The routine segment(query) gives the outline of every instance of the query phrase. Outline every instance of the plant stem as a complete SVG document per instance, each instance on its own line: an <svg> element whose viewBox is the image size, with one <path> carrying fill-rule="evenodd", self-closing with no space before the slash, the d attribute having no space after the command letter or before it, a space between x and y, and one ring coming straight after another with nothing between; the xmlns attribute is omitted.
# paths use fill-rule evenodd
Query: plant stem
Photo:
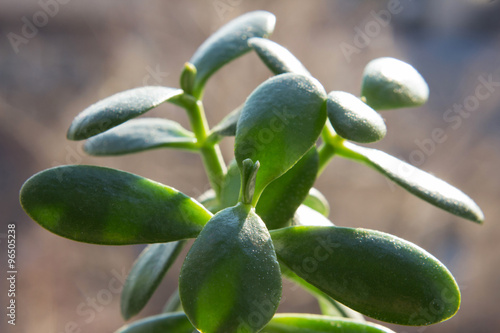
<svg viewBox="0 0 500 333"><path fill-rule="evenodd" d="M221 185L227 170L226 166L224 161L218 144L209 142L207 141L209 129L205 114L203 107L202 101L196 99L192 96L184 94L182 99L177 102L186 109L188 114L192 129L196 137L198 145L209 181L216 194L217 199L220 199Z"/></svg>
<svg viewBox="0 0 500 333"><path fill-rule="evenodd" d="M335 148L336 144L343 140L343 139L338 136L335 132L328 120L323 129L321 134L323 141L322 145L318 148L319 158L319 162L318 177L322 173L328 164L335 154Z"/></svg>

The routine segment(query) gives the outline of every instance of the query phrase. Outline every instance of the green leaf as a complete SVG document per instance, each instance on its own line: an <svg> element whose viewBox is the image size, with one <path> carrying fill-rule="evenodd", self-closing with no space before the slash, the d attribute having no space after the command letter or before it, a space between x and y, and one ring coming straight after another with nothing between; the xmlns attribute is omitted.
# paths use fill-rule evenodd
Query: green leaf
<svg viewBox="0 0 500 333"><path fill-rule="evenodd" d="M324 294L325 297L318 297L317 300L322 314L330 316L346 318L350 318L355 320L359 322L366 322L362 314L349 308L342 304L336 301Z"/></svg>
<svg viewBox="0 0 500 333"><path fill-rule="evenodd" d="M364 69L361 92L362 98L368 105L377 110L419 106L423 104L427 101L429 94L429 89L427 84L423 78L414 67L402 61L388 57L371 60Z"/></svg>
<svg viewBox="0 0 500 333"><path fill-rule="evenodd" d="M267 37L273 33L276 19L274 15L266 11L254 11L245 14L231 21L222 27L207 39L197 50L189 61L196 67L197 73L193 93L195 97L200 97L202 93L204 85L208 79L214 72L227 63L247 52L251 49L247 42L247 40L253 37Z"/></svg>
<svg viewBox="0 0 500 333"><path fill-rule="evenodd" d="M185 241L178 242L149 244L142 252L134 264L128 276L121 294L121 313L125 320L127 320L141 311L147 303L162 280L166 273L180 253L185 244Z"/></svg>
<svg viewBox="0 0 500 333"><path fill-rule="evenodd" d="M186 62L180 77L180 85L183 91L187 94L192 94L193 92L196 76L197 71L194 65L188 62Z"/></svg>
<svg viewBox="0 0 500 333"><path fill-rule="evenodd" d="M478 223L482 223L484 219L484 215L481 210L473 200L461 191L438 178L415 167L384 152L378 150L357 146L344 141L344 146L348 151L339 150L339 154L343 156L361 161L378 171L411 193L424 200L444 210L461 217Z"/></svg>
<svg viewBox="0 0 500 333"><path fill-rule="evenodd" d="M220 199L221 208L225 208L235 206L238 202L240 192L241 182L240 172L236 161L234 160L229 164L228 169L223 182L221 186L221 190Z"/></svg>
<svg viewBox="0 0 500 333"><path fill-rule="evenodd" d="M328 94L327 103L327 107L328 117L337 134L346 139L358 142L367 143L377 141L381 139L385 136L387 130L383 118L378 113L355 96L346 92L340 91L333 91Z"/></svg>
<svg viewBox="0 0 500 333"><path fill-rule="evenodd" d="M269 233L264 224L249 205L238 204L237 206L225 209L215 215L207 224L195 241L186 258L182 267L179 282L180 297L186 314L197 329L203 332L212 333L221 332L221 333L242 331L249 332L258 332L273 316L278 306L281 295L281 274Z"/></svg>
<svg viewBox="0 0 500 333"><path fill-rule="evenodd" d="M184 128L179 124L170 120L158 118L142 118L131 120L118 126L98 135L94 136L87 140L84 146L84 150L91 155L101 156L126 154L143 151L156 148L176 148L190 150L197 150L196 141L194 134Z"/></svg>
<svg viewBox="0 0 500 333"><path fill-rule="evenodd" d="M323 215L317 211L309 207L302 203L296 211L291 222L292 225L315 226L331 226L334 224L330 220Z"/></svg>
<svg viewBox="0 0 500 333"><path fill-rule="evenodd" d="M216 142L220 141L222 137L227 136L236 136L236 131L237 123L240 117L244 105L241 105L226 116L220 123L213 127L207 140L211 142Z"/></svg>
<svg viewBox="0 0 500 333"><path fill-rule="evenodd" d="M206 208L211 212L214 213L220 210L219 206L219 200L217 199L215 191L213 189L209 189L200 195L196 200L198 201Z"/></svg>
<svg viewBox="0 0 500 333"><path fill-rule="evenodd" d="M278 258L298 275L336 300L357 311L376 319L402 325L428 325L446 320L456 313L460 304L460 292L453 277L446 267L430 254L412 243L391 235L371 230L334 227L312 227L296 226L272 231L271 234Z"/></svg>
<svg viewBox="0 0 500 333"><path fill-rule="evenodd" d="M61 166L46 170L36 174L26 181L21 189L20 196L21 205L31 218L43 227L56 234L73 240L90 243L110 245L118 245L167 242L196 237L206 223L213 216L201 204L174 189L142 177L122 171L102 167L78 165L79 166Z"/></svg>
<svg viewBox="0 0 500 333"><path fill-rule="evenodd" d="M259 161L254 163L251 159L247 159L243 161L241 171L241 179L242 179L240 195L240 199L242 203L251 205L254 193L256 176L260 165Z"/></svg>
<svg viewBox="0 0 500 333"><path fill-rule="evenodd" d="M329 216L330 208L329 204L327 200L321 192L315 188L311 188L308 195L304 201L303 202L304 205L309 207L320 213L326 217L328 217Z"/></svg>
<svg viewBox="0 0 500 333"><path fill-rule="evenodd" d="M326 121L326 109L324 101L326 97L324 89L318 81L313 78L296 74L288 73L275 76L267 80L254 90L245 103L241 116L238 122L235 143L235 157L241 170L243 160L249 158L261 164L257 178L254 199L255 204L263 190L269 183L283 174L293 166L316 142Z"/></svg>
<svg viewBox="0 0 500 333"><path fill-rule="evenodd" d="M261 59L274 74L293 73L309 76L311 75L302 64L291 52L282 46L274 42L267 39L255 37L248 40L248 44L253 48Z"/></svg>
<svg viewBox="0 0 500 333"><path fill-rule="evenodd" d="M178 313L169 313L152 316L136 321L130 324L126 325L119 329L116 333L163 333L167 332L184 333L194 333L194 328L184 313L180 312Z"/></svg>
<svg viewBox="0 0 500 333"><path fill-rule="evenodd" d="M162 313L168 313L181 311L183 312L182 304L180 300L179 292L178 288L176 288L167 301L162 310Z"/></svg>
<svg viewBox="0 0 500 333"><path fill-rule="evenodd" d="M342 304L336 301L329 296L323 292L300 277L292 271L282 264L280 266L282 273L283 277L287 279L296 283L306 291L316 298L320 306L320 308L323 314L338 317L349 318L357 320L359 322L365 322L363 315L358 312L353 310Z"/></svg>
<svg viewBox="0 0 500 333"><path fill-rule="evenodd" d="M337 317L326 316L310 314L277 314L271 321L262 331L262 333L357 333L361 332L366 333L395 333L391 330L378 324L360 322L350 319L340 319Z"/></svg>
<svg viewBox="0 0 500 333"><path fill-rule="evenodd" d="M269 184L263 192L261 197L256 206L256 212L266 224L268 229L275 229L285 227L308 194L316 179L319 163L319 159L317 151L314 146L289 170L284 174Z"/></svg>
<svg viewBox="0 0 500 333"><path fill-rule="evenodd" d="M139 116L165 102L175 97L182 95L183 91L179 89L157 86L146 86L125 91L115 94L100 101L92 105L80 113L73 121L67 133L67 138L71 140L83 140L103 132L120 124L132 118Z"/></svg>

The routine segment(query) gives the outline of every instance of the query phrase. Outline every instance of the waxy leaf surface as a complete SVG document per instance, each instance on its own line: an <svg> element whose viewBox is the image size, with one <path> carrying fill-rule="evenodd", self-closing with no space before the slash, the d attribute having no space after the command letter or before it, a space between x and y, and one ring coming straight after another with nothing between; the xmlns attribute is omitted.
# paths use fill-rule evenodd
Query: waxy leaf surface
<svg viewBox="0 0 500 333"><path fill-rule="evenodd" d="M143 114L153 108L172 98L180 96L184 92L180 89L157 86L146 86L125 91L115 94L100 101L92 105L80 113L73 121L67 133L67 138L71 140L83 140L103 132L120 124L130 119Z"/></svg>
<svg viewBox="0 0 500 333"><path fill-rule="evenodd" d="M238 204L237 206L225 209L216 214L207 224L195 241L185 260L181 271L179 283L180 296L184 310L195 327L202 332L211 333L221 333L242 331L249 332L258 332L274 315L281 297L281 274L270 236L263 222L248 205ZM256 312L259 316L259 321L253 320Z"/></svg>
<svg viewBox="0 0 500 333"><path fill-rule="evenodd" d="M256 37L249 39L248 43L256 52L261 59L274 74L293 73L305 75L311 75L302 64L291 52L282 46L270 40Z"/></svg>
<svg viewBox="0 0 500 333"><path fill-rule="evenodd" d="M456 215L478 223L482 223L484 216L481 210L471 198L458 189L438 178L384 152L378 150L358 146L345 142L344 144L350 151L358 154L363 157L363 162L370 166L413 194L430 203L444 210Z"/></svg>
<svg viewBox="0 0 500 333"><path fill-rule="evenodd" d="M266 11L253 11L240 16L226 24L208 38L195 52L189 62L196 67L197 73L194 85L193 93L196 97L200 96L205 83L214 72L227 63L247 52L251 49L247 42L251 37L267 37L271 35L274 29L276 19L274 15Z"/></svg>
<svg viewBox="0 0 500 333"><path fill-rule="evenodd" d="M368 105L377 110L419 106L423 104L427 101L429 94L429 89L427 84L423 78L414 67L402 61L388 57L371 60L364 69L361 93L362 97Z"/></svg>
<svg viewBox="0 0 500 333"><path fill-rule="evenodd" d="M340 319L337 317L316 315L312 314L292 314L285 313L276 315L266 327L262 331L262 333L361 333L395 333L395 332L383 326L371 323L365 323L349 319Z"/></svg>
<svg viewBox="0 0 500 333"><path fill-rule="evenodd" d="M262 191L269 183L283 174L293 166L316 142L326 121L326 107L324 102L326 97L324 89L318 81L310 77L288 73L275 76L267 80L254 90L245 103L242 113L238 122L235 143L235 157L241 170L243 160L249 158L253 161L260 161L260 168L257 176L254 200L254 204L258 199Z"/></svg>
<svg viewBox="0 0 500 333"><path fill-rule="evenodd" d="M328 217L329 216L330 208L329 204L327 200L323 194L318 190L315 188L311 188L308 195L304 201L303 200L303 204L311 208L320 213L326 217Z"/></svg>
<svg viewBox="0 0 500 333"><path fill-rule="evenodd" d="M328 94L327 103L327 107L328 117L337 134L346 139L358 142L367 143L377 141L383 138L386 134L387 130L383 119L380 114L367 105L354 95L341 91L333 91Z"/></svg>
<svg viewBox="0 0 500 333"><path fill-rule="evenodd" d="M43 227L56 234L73 240L90 243L112 245L118 245L167 242L196 237L206 223L213 215L193 199L174 189L148 179L122 171L102 167L79 165L77 166L62 166L46 170L36 174L26 181L20 192L20 199L22 206L29 216Z"/></svg>
<svg viewBox="0 0 500 333"><path fill-rule="evenodd" d="M314 146L310 151L303 156L295 165L284 174L269 184L262 193L261 197L256 206L256 212L266 224L268 229L275 229L285 227L293 216L297 209L307 196L316 179L319 165L319 159L317 151Z"/></svg>
<svg viewBox="0 0 500 333"><path fill-rule="evenodd" d="M185 244L185 240L176 242L149 244L142 252L134 264L128 276L122 291L121 298L121 311L122 315L126 320L140 312L147 303L162 280L164 276L179 254Z"/></svg>
<svg viewBox="0 0 500 333"><path fill-rule="evenodd" d="M170 120L158 118L143 118L129 121L98 135L92 137L88 139L84 146L84 150L91 155L118 155L132 153L157 148L167 147L191 150L196 150L196 140L193 133L185 129L179 124Z"/></svg>
<svg viewBox="0 0 500 333"><path fill-rule="evenodd" d="M221 138L225 136L235 136L236 132L237 123L240 117L243 108L243 104L230 113L223 119L222 119L220 123L213 127L210 134L209 141L220 141Z"/></svg>
<svg viewBox="0 0 500 333"><path fill-rule="evenodd" d="M376 319L402 325L428 325L446 320L455 314L460 304L460 292L452 275L436 258L414 244L394 236L373 230L333 227L312 227L296 226L272 231L271 233L278 258L298 275L336 300L353 309Z"/></svg>
<svg viewBox="0 0 500 333"><path fill-rule="evenodd" d="M313 226L332 226L333 224L329 219L319 212L315 210L304 204L303 204L298 207L295 213L291 222L292 225Z"/></svg>
<svg viewBox="0 0 500 333"><path fill-rule="evenodd" d="M171 313L163 314L147 317L124 326L115 333L164 333L168 332L177 333L192 333L196 331L185 314L181 312L176 313Z"/></svg>

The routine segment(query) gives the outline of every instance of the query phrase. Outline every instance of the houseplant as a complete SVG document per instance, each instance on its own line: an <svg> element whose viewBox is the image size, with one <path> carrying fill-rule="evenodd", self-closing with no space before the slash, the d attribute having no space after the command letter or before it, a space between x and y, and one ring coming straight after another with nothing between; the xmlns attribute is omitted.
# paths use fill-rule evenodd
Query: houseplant
<svg viewBox="0 0 500 333"><path fill-rule="evenodd" d="M372 230L338 227L328 220L329 207L326 198L313 187L315 181L334 156L344 157L371 167L413 194L451 213L478 223L483 221L482 211L469 197L445 182L381 151L355 144L379 141L386 133L386 126L378 110L418 106L426 102L429 93L426 82L412 66L392 58L376 58L365 67L360 98L342 91L325 92L324 88L289 51L267 38L274 30L275 18L271 13L256 10L228 23L203 43L185 65L180 78L180 89L157 86L140 87L113 95L89 107L76 117L66 134L69 140L86 140L85 149L91 155L120 155L158 148L174 148L200 154L212 189L198 198L190 198L177 190L142 177L114 169L81 165L61 166L43 171L29 178L21 189L20 201L28 215L51 232L76 241L106 245L149 244L134 264L122 293L121 310L125 320L133 317L144 307L189 238L196 238L184 261L179 280L179 292L170 297L164 313L124 326L119 332L192 332L195 328L202 332L389 332L388 328L365 322L360 313L382 321L404 325L428 325L446 320L455 314L460 304L460 292L452 275L440 261L416 245L392 235ZM275 75L257 87L242 106L230 113L216 126L209 129L202 106L204 87L211 75L228 62L253 49ZM294 281L317 298L323 314L275 314L280 301L282 275ZM191 131L168 119L137 117L166 101L185 109L190 120ZM235 158L228 166L220 154L219 142L229 136L235 136Z"/></svg>

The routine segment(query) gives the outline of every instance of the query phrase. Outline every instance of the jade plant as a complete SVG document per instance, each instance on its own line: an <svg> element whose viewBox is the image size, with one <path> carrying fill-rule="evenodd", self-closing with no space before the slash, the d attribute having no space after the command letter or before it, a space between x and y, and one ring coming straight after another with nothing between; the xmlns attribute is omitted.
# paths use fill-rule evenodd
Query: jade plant
<svg viewBox="0 0 500 333"><path fill-rule="evenodd" d="M51 232L75 241L105 245L148 244L131 269L121 295L121 312L126 320L138 314L146 304L189 239L195 239L183 262L177 292L167 296L163 313L122 326L118 332L270 332L393 332L388 328L365 321L363 315L389 323L419 326L441 322L453 316L460 307L460 290L452 274L439 260L415 244L387 233L367 229L336 226L328 220L329 203L313 184L335 155L367 165L413 194L446 211L480 224L484 217L479 207L464 193L436 177L379 150L358 145L378 141L387 133L380 110L419 106L427 101L429 91L426 82L412 66L394 58L375 59L365 67L360 97L341 91L327 91L287 49L268 39L274 29L275 17L270 12L254 11L237 18L224 26L205 41L185 65L180 76L180 88L145 86L117 93L88 107L75 118L67 133L69 140L87 140L83 148L91 155L105 156L126 154L161 148L180 149L201 155L211 189L198 198L192 198L171 187L127 172L97 166L73 165L55 167L36 174L26 181L19 194L22 207L32 219ZM211 75L227 63L250 51L255 51L273 75L254 90L243 104L212 128L208 126L202 103L204 88ZM282 277L294 281L318 300L322 314L276 313L282 294ZM135 118L167 101L185 109L191 125L190 131L172 120L156 118ZM226 165L219 148L220 140L235 135L234 159Z"/></svg>

